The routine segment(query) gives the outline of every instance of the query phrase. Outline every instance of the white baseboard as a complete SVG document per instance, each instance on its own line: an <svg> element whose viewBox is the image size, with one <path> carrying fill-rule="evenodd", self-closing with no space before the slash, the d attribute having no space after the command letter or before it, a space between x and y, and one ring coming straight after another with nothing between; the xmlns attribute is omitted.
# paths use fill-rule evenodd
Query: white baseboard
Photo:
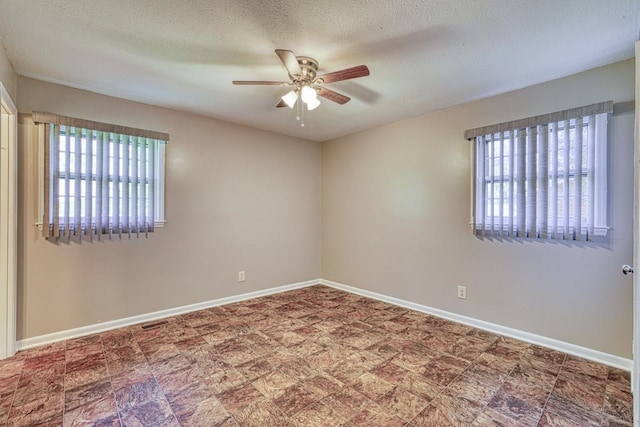
<svg viewBox="0 0 640 427"><path fill-rule="evenodd" d="M251 292L183 306L125 318L53 333L24 339L16 342L16 350L18 351L66 340L90 335L137 324L144 323L169 317L213 307L237 302L310 286L321 283L321 279L316 279L307 281Z"/></svg>
<svg viewBox="0 0 640 427"><path fill-rule="evenodd" d="M491 332L562 352L627 371L632 371L633 361L629 359L546 337L488 322L400 299L327 280L321 279L319 283L352 293L382 301L456 322Z"/></svg>
<svg viewBox="0 0 640 427"><path fill-rule="evenodd" d="M315 285L321 284L345 291L425 313L456 322L491 332L573 355L627 371L631 371L633 364L632 360L542 336L438 309L370 291L323 279L316 279L232 296L125 318L29 338L17 341L16 350L22 350L66 340L103 332L114 329L152 321L213 307Z"/></svg>

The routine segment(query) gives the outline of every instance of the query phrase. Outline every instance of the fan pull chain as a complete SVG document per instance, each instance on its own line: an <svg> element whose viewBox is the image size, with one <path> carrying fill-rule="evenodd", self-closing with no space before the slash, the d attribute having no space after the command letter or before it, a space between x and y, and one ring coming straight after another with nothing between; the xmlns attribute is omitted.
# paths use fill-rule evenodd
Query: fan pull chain
<svg viewBox="0 0 640 427"><path fill-rule="evenodd" d="M301 127L303 127L305 126L304 119L304 106L302 101L299 101L301 114L300 113L301 119Z"/></svg>

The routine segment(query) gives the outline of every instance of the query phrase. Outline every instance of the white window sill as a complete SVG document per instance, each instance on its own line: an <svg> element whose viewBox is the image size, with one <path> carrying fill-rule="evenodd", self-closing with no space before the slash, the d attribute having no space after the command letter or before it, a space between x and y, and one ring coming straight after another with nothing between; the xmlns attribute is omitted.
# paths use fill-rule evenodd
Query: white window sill
<svg viewBox="0 0 640 427"><path fill-rule="evenodd" d="M154 228L164 228L166 221L164 220L160 220L162 221L155 221L154 224ZM37 222L33 225L38 228L39 231L42 231L43 227L43 223L41 222Z"/></svg>
<svg viewBox="0 0 640 427"><path fill-rule="evenodd" d="M594 227L594 235L598 237L603 237L607 235L610 228L605 226L598 227ZM509 228L503 226L502 232L504 236L509 232ZM500 227L496 223L494 231L496 233L500 233ZM479 230L482 226L482 224L477 224L476 226ZM470 222L469 225L473 230L473 222ZM570 228L569 232L570 234L573 232L573 228ZM586 230L584 228L582 234L586 234ZM491 230L487 228L487 232L491 232ZM548 239L551 240L558 240L556 239Z"/></svg>

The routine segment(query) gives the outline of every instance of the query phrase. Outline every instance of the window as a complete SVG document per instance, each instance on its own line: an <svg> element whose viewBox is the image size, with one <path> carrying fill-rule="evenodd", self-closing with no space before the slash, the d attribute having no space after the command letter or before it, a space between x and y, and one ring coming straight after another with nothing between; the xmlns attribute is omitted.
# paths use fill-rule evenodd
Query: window
<svg viewBox="0 0 640 427"><path fill-rule="evenodd" d="M103 235L133 236L145 235L164 223L164 147L169 138L167 134L123 127L42 113L33 113L34 121L42 126L44 170L43 228L43 235L47 238L80 236L99 237Z"/></svg>
<svg viewBox="0 0 640 427"><path fill-rule="evenodd" d="M607 185L606 181L607 119L614 103L610 101L584 107L467 131L464 136L475 141L474 208L472 223L475 234L485 236L572 240L587 240L606 234Z"/></svg>

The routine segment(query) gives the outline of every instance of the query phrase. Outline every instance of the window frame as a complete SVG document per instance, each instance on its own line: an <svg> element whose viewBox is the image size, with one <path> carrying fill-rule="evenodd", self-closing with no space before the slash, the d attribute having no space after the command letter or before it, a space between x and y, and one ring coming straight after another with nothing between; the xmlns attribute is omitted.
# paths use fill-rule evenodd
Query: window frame
<svg viewBox="0 0 640 427"><path fill-rule="evenodd" d="M156 146L154 165L155 169L154 196L155 196L154 215L154 228L163 228L166 222L165 213L165 189L166 171L165 166L166 156L165 152L166 148L166 144L159 142ZM38 219L35 224L40 232L43 228L43 223L45 196L45 142L45 131L43 126L36 126L37 130L38 152Z"/></svg>
<svg viewBox="0 0 640 427"><path fill-rule="evenodd" d="M608 210L608 181L607 158L609 132L608 127L609 114L613 113L613 101L600 103L513 121L465 130L465 139L471 141L470 150L470 226L476 235L488 237L503 237L539 240L580 240L606 236L609 230L607 214ZM559 188L557 178L565 173L558 174L558 166L552 167L551 152L552 140L549 136L540 142L540 129L550 130L553 124L571 120L571 127L578 118L583 121L582 127L593 141L593 150L582 162L582 176L588 175L593 181L589 184L589 190L593 189L593 195L587 196L592 214L588 214L588 223L585 222L584 205L580 221L580 230L576 231L573 221L573 207L569 212L568 225L551 205L552 196L561 201L561 194L552 192L551 188ZM516 213L515 197L530 180L522 171L531 167L529 163L525 167L507 159L504 148L494 148L488 142L493 141L510 144L514 151L508 153L509 157L522 150L519 139L526 130L527 151L531 145L530 137L540 147L541 142L549 150L549 155L540 159L534 146L532 158L528 151L524 156L526 163L533 159L537 172L534 176L538 185L545 180L540 177L547 174L549 184L541 190L547 192L547 198L540 198L540 186L533 192L525 192L525 217L534 219L535 224L528 219L524 231ZM501 182L513 187L498 186L505 198L502 205L498 208L490 186ZM484 154L492 165L480 164L477 156ZM496 159L501 159L500 170L497 174L492 171ZM541 222L536 219L544 211L547 217ZM478 146L481 140L487 142L480 153ZM591 145L585 140L582 151ZM577 194L572 191L569 196L572 200ZM574 153L573 137L570 155ZM532 212L532 218L529 209L535 209L539 213ZM479 205L480 196L485 204ZM576 175L572 170L572 183ZM491 217L484 211L490 209ZM546 230L538 229L546 224ZM587 117L591 117L591 122L587 123ZM532 224L536 231L532 234ZM593 133L589 127L592 123ZM476 218L477 214L483 218Z"/></svg>

